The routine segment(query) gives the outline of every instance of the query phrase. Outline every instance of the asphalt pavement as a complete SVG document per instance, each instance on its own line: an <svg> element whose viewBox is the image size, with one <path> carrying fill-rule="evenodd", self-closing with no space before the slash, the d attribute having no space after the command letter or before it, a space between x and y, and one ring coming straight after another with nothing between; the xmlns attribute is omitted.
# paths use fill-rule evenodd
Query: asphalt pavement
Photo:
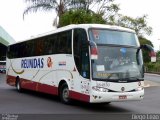
<svg viewBox="0 0 160 120"><path fill-rule="evenodd" d="M17 91L14 87L10 86L5 83L6 76L1 74L0 75L0 113L3 115L0 115L0 119L9 115L13 114L14 115L20 115L19 118L21 118L21 116L27 120L33 118L35 119L33 120L41 120L43 119L48 120L53 119L57 120L57 118L60 119L75 120L80 120L84 118L88 120L89 119L103 120L107 118L110 119L114 120L116 117L116 120L120 119L127 120L125 119L129 120L132 119L133 115L140 114L160 114L160 97L159 92L160 94L160 88L159 83L152 81L147 81L145 79L145 84L149 84L149 82L151 82L149 87L145 87L145 95L143 100L139 101L114 102L112 102L109 104L90 104L82 102L75 101L70 105L66 105L61 103L58 97L30 91L25 91L22 93L17 92ZM7 119L2 119L5 120Z"/></svg>
<svg viewBox="0 0 160 120"><path fill-rule="evenodd" d="M160 75L156 74L146 73L145 74L144 81L145 79L144 84L145 82L145 87L158 86L160 86Z"/></svg>
<svg viewBox="0 0 160 120"><path fill-rule="evenodd" d="M160 83L160 75L158 74L145 73L145 75L144 79L147 80Z"/></svg>

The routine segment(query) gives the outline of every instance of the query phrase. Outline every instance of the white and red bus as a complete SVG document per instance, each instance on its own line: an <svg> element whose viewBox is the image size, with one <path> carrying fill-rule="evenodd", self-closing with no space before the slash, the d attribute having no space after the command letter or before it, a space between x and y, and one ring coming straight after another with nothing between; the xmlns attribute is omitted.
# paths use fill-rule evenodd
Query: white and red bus
<svg viewBox="0 0 160 120"><path fill-rule="evenodd" d="M143 99L144 95L144 78L143 60L142 55L141 48L150 48L146 45L140 46L138 39L134 31L129 29L116 26L103 25L99 24L81 24L77 25L70 25L65 27L59 28L57 30L32 38L28 40L19 42L8 46L7 59L7 82L9 85L16 86L17 90L20 91L23 89L27 89L31 90L60 96L61 101L65 103L69 103L71 99L73 99L93 103L106 103L114 101L120 101L139 100Z"/></svg>

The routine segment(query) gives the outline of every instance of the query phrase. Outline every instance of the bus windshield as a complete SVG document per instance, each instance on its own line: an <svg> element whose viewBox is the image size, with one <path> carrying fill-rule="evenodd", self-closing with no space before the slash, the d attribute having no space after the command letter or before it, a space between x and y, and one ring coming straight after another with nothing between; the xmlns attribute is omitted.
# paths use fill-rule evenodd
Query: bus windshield
<svg viewBox="0 0 160 120"><path fill-rule="evenodd" d="M106 80L122 80L120 81L138 80L144 76L142 76L143 68L142 55L141 51L137 52L139 44L138 40L135 34L136 33L120 31L116 31L105 29L95 29L95 28L89 30L89 34L90 40L95 42L97 45L97 52L98 58L93 60L92 61L92 73L93 79Z"/></svg>

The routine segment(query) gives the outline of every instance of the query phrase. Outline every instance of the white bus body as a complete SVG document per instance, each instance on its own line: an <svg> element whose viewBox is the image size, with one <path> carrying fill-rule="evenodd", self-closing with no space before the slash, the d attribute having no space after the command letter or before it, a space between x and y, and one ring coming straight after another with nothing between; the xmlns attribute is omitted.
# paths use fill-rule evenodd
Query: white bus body
<svg viewBox="0 0 160 120"><path fill-rule="evenodd" d="M74 99L87 102L94 103L102 103L116 101L120 101L139 100L143 99L144 91L143 87L144 83L143 79L143 64L141 52L135 53L140 45L134 31L125 28L114 26L103 25L97 24L81 24L79 25L71 25L57 29L57 30L32 38L29 40L18 42L18 43L9 45L8 49L7 58L7 82L9 85L16 86L18 90L25 89L56 95L59 95L63 103L68 103L70 99ZM90 45L90 41L96 45L94 46ZM67 46L65 50L61 52L61 50ZM52 52L48 52L51 46ZM65 41L70 41L66 45ZM113 36L117 36L115 40ZM108 34L109 38L105 35ZM105 41L110 40L108 43Z"/></svg>

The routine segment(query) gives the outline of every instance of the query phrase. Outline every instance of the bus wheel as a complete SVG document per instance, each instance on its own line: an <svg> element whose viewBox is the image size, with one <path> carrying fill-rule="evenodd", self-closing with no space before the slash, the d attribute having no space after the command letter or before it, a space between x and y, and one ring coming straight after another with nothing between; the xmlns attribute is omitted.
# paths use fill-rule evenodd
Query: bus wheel
<svg viewBox="0 0 160 120"><path fill-rule="evenodd" d="M16 88L18 92L22 92L21 83L20 84L20 80L17 76L16 81Z"/></svg>
<svg viewBox="0 0 160 120"><path fill-rule="evenodd" d="M71 100L70 101L69 94L69 89L67 84L66 83L62 84L62 85L60 89L60 98L63 103L68 104L69 104Z"/></svg>

